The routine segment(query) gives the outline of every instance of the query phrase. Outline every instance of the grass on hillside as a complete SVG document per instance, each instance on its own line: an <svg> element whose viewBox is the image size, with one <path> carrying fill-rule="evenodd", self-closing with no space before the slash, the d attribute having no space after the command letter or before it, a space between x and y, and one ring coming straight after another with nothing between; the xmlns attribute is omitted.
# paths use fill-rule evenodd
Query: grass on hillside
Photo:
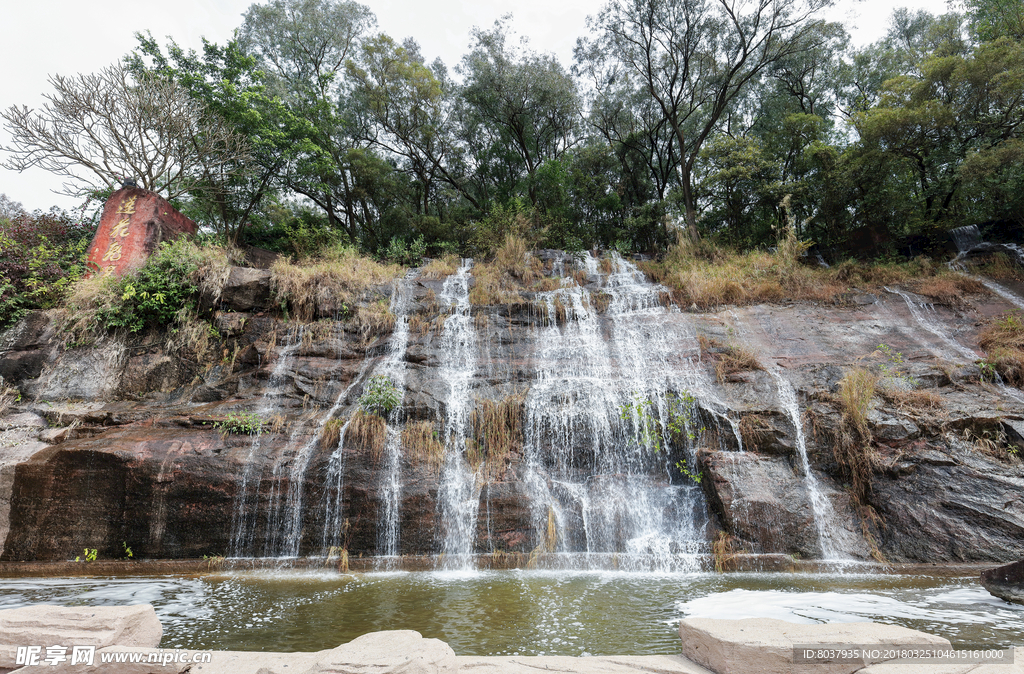
<svg viewBox="0 0 1024 674"><path fill-rule="evenodd" d="M1018 387L1024 386L1024 317L1017 311L1011 311L991 321L981 332L979 341L987 356L982 365L984 375L986 366L995 370L1006 383Z"/></svg>
<svg viewBox="0 0 1024 674"><path fill-rule="evenodd" d="M497 250L493 260L475 265L472 271L475 283L469 294L470 303L474 305L519 304L526 303L519 290L531 285L543 276L543 265L537 258L528 255L528 245L526 239L515 235L509 235Z"/></svg>
<svg viewBox="0 0 1024 674"><path fill-rule="evenodd" d="M654 280L670 289L672 301L682 308L712 309L726 304L743 305L791 300L838 302L853 287L879 291L885 285L900 284L937 302L954 306L961 305L964 295L985 291L978 281L921 257L902 263L864 263L848 260L829 268L801 264L798 247L782 245L774 252L756 251L741 253L718 247L707 241L696 244L680 239L660 261L639 262L639 267Z"/></svg>
<svg viewBox="0 0 1024 674"><path fill-rule="evenodd" d="M317 257L295 263L281 258L272 267L271 285L276 299L290 316L308 322L322 316L350 316L356 313L354 307L363 294L373 286L385 284L402 275L404 268L394 264L382 264L359 254L355 249L348 247L335 247L324 251ZM370 318L360 325L380 324L379 318Z"/></svg>

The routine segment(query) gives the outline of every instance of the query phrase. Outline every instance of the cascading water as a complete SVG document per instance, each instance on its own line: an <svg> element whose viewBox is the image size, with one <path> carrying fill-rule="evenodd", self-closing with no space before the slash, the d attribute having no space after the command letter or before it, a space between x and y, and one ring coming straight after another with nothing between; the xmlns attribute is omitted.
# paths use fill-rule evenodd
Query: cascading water
<svg viewBox="0 0 1024 674"><path fill-rule="evenodd" d="M261 446L261 433L257 432L253 438L243 470L239 492L235 500L232 525L231 542L231 556L240 557L249 553L252 547L256 526L256 518L259 502L258 493L262 467L262 463L256 460ZM283 396L287 381L285 374L293 367L295 355L302 343L303 327L289 332L287 344L280 350L277 362L268 379L267 384L255 413L261 419L270 415L277 406L277 399Z"/></svg>
<svg viewBox="0 0 1024 674"><path fill-rule="evenodd" d="M469 288L472 259L465 259L456 272L446 278L439 297L442 307L450 309L451 315L445 320L441 343L439 376L447 387L443 432L445 448L445 455L438 492L439 507L441 511L443 566L449 569L463 569L471 567L476 531L480 489L477 470L470 466L464 455L471 407L470 386L476 367L477 357L476 337L469 299Z"/></svg>
<svg viewBox="0 0 1024 674"><path fill-rule="evenodd" d="M380 492L382 501L381 518L378 528L378 550L380 555L393 558L398 554L401 490L400 464L401 460L401 428L403 420L402 405L398 405L389 415L388 434L386 442ZM381 365L375 370L376 374L387 377L399 391L404 391L406 374L405 355L409 340L409 282L415 278L416 272L412 272L397 285L392 297L391 310L395 316L395 326L388 344L387 352Z"/></svg>
<svg viewBox="0 0 1024 674"><path fill-rule="evenodd" d="M694 563L690 554L704 549L705 504L699 488L676 468L672 455L694 466L692 442L669 450L673 437L669 425L692 422L693 407L684 394L700 397L705 388L691 356L698 354L693 334L680 333L678 314L670 327L664 322L669 313L659 304L663 288L650 283L629 263L616 257L603 289L611 299L603 321L597 314L598 296L573 283L537 296L547 306L547 319L537 332L536 374L526 401L524 481L531 501L540 549L568 553L615 553L620 568L686 569ZM582 264L590 279L600 279L598 261L589 255ZM565 565L586 566L594 562L587 556L563 555Z"/></svg>
<svg viewBox="0 0 1024 674"><path fill-rule="evenodd" d="M381 520L378 527L379 535L378 550L383 557L397 555L399 530L398 526L401 495L400 464L401 404L391 414L385 448L384 467L381 473ZM321 545L324 556L330 556L344 546L344 479L346 463L345 439L351 418L345 422L340 430L338 443L329 457L324 493L325 513ZM415 278L417 272L410 272L405 278L396 283L389 308L395 316L395 327L389 339L383 360L374 371L376 375L386 376L400 390L404 390L405 372L404 356L408 345L409 331L410 282ZM371 361L367 358L360 373L339 399L336 406L344 402L349 392L362 377Z"/></svg>
<svg viewBox="0 0 1024 674"><path fill-rule="evenodd" d="M948 336L944 330L926 317L923 312L923 308L907 293L899 289L884 287L887 292L898 295L904 300L912 316L919 326L934 335L945 345L970 362L976 360L978 356L971 350L961 345Z"/></svg>
<svg viewBox="0 0 1024 674"><path fill-rule="evenodd" d="M822 558L826 560L835 560L840 559L832 533L837 527L835 513L831 503L822 492L818 482L810 466L803 427L795 393L792 384L774 367L770 367L768 371L775 381L779 400L794 425L796 437L796 444L800 457L805 483L810 499L812 514Z"/></svg>

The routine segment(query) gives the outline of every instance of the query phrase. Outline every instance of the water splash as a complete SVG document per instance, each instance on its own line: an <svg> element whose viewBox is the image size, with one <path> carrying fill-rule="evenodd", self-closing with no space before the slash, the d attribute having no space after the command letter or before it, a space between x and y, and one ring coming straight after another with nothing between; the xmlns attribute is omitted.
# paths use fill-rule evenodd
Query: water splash
<svg viewBox="0 0 1024 674"><path fill-rule="evenodd" d="M922 328L934 335L951 350L970 362L974 362L978 357L975 352L961 345L947 335L945 331L924 315L923 311L925 307L914 300L909 293L897 288L883 287L887 292L898 295L903 299L916 323Z"/></svg>

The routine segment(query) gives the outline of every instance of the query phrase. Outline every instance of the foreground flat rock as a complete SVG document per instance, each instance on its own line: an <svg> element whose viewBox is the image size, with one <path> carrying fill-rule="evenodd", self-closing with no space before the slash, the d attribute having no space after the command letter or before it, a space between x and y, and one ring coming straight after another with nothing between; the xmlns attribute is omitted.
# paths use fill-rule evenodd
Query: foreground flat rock
<svg viewBox="0 0 1024 674"><path fill-rule="evenodd" d="M458 656L459 674L536 674L538 670L579 674L710 674L709 670L679 656L660 655L656 656L591 656L581 657L559 656L498 656L494 657Z"/></svg>
<svg viewBox="0 0 1024 674"><path fill-rule="evenodd" d="M946 639L898 626L869 623L797 624L774 619L756 618L737 620L695 619L684 619L680 625L683 656L719 674L786 674L805 669L816 674L851 674L874 662L845 663L795 664L793 650L795 645L832 644L841 645L909 645L914 644L950 647Z"/></svg>
<svg viewBox="0 0 1024 674"><path fill-rule="evenodd" d="M454 651L448 644L437 639L424 639L420 633L410 630L401 630L370 633L359 637L348 643L331 650L321 652L312 668L301 670L303 674L457 674L458 664Z"/></svg>
<svg viewBox="0 0 1024 674"><path fill-rule="evenodd" d="M67 607L48 605L36 605L15 609L0 610L0 670L15 668L18 646L39 646L43 648L56 645L64 646L87 645L99 647L122 646L157 647L162 636L162 627L152 606L148 604L124 607Z"/></svg>

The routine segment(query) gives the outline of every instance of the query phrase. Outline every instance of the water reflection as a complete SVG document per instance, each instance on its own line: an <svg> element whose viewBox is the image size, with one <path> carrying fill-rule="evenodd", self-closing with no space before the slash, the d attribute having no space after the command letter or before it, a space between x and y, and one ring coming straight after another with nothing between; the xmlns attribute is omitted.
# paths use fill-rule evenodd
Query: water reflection
<svg viewBox="0 0 1024 674"><path fill-rule="evenodd" d="M796 622L840 622L873 621L907 626L949 638L955 645L1024 646L1024 607L1007 604L989 595L973 578L856 574L655 574L510 570L506 571L371 573L353 576L316 572L244 572L196 577L32 579L5 579L0 588L0 609L41 602L74 605L154 604L164 626L164 648L297 651L330 648L372 630L413 629L448 642L459 655L594 655L679 653L677 623L682 617L774 617Z"/></svg>

